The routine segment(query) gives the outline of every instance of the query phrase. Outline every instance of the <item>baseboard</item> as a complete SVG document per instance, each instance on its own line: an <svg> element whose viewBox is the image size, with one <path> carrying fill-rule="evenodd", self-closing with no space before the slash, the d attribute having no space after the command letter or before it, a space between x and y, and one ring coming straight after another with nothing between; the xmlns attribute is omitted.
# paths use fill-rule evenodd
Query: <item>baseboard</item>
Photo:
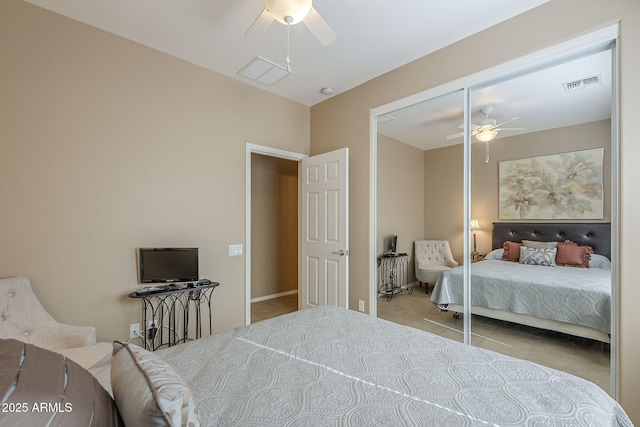
<svg viewBox="0 0 640 427"><path fill-rule="evenodd" d="M280 297L295 294L299 293L298 292L297 288L296 290L287 291L275 294L268 295L251 299L251 303L263 301Z"/></svg>

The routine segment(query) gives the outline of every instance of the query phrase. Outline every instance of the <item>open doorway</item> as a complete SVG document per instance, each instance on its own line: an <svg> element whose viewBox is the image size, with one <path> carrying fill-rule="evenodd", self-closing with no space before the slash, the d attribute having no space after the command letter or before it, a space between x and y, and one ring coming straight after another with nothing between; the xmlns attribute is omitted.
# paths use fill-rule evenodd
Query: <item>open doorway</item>
<svg viewBox="0 0 640 427"><path fill-rule="evenodd" d="M251 243L252 252L251 263L251 323L298 310L298 194L298 161L255 153L251 153L251 222L252 226Z"/></svg>
<svg viewBox="0 0 640 427"><path fill-rule="evenodd" d="M245 184L246 206L245 219L246 223L245 258L245 322L248 326L252 321L251 307L253 298L253 283L261 283L265 281L258 271L254 281L253 276L254 258L270 260L276 259L275 264L280 263L280 259L284 260L288 265L296 268L296 292L291 294L279 295L277 290L274 295L273 286L262 287L257 291L255 299L257 303L285 296L296 300L295 308L299 308L299 293L297 288L299 281L299 257L298 252L299 232L298 221L300 207L298 201L287 215L290 226L294 228L296 246L294 255L285 257L280 255L274 242L267 239L263 233L267 233L266 226L260 226L263 217L257 209L254 217L254 194L262 191L262 185L253 189L253 159L257 158L264 168L268 168L269 160L283 160L296 170L295 184L296 198L298 197L299 173L299 164L307 155L265 146L247 143L245 168L246 172ZM254 256L252 243L259 240L268 245L266 250L259 249ZM270 166L275 169L267 173L256 170L256 174L261 174L277 176L274 163ZM265 199L265 203L269 202L270 197L257 196L255 203L261 203L257 199ZM276 202L273 200L271 210L277 209ZM268 189L269 195L276 189ZM259 234L254 240L253 236L254 232ZM257 264L265 264L265 261L261 260Z"/></svg>

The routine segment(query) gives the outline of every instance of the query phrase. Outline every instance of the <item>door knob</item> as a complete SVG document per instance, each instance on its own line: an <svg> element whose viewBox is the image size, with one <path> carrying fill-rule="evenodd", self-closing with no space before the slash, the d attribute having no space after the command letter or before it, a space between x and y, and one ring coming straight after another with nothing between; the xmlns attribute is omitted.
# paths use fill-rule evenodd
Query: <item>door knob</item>
<svg viewBox="0 0 640 427"><path fill-rule="evenodd" d="M332 254L336 254L340 256L343 256L347 253L344 250L340 249L340 250L336 252L332 252Z"/></svg>

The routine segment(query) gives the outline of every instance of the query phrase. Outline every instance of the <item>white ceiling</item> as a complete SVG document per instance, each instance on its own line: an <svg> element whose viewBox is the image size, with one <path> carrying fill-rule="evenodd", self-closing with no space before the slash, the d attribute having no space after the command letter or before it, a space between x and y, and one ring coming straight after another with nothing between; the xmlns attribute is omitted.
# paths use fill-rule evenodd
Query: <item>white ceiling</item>
<svg viewBox="0 0 640 427"><path fill-rule="evenodd" d="M246 32L265 7L264 0L23 0L77 20L308 106L328 99L320 92L323 87L333 87L334 96L405 64L549 1L545 0L332 0L315 0L312 5L337 35L336 40L324 47L303 23L290 27L290 53L292 73L270 86L250 80L237 73L258 56L284 67L287 54L287 27L275 21L268 27L255 26ZM503 131L497 138L610 118L611 62L610 52L603 52L514 79L474 92L471 99L472 111L478 112L482 106L494 106L491 116L499 123L518 116L506 127L524 127L526 131ZM395 120L379 124L379 132L422 149L427 149L462 143L462 138L447 141L446 136L461 131L458 127L463 121L462 92L436 99L390 114ZM561 83L600 74L603 84L566 94ZM471 123L476 123L484 117L476 112Z"/></svg>
<svg viewBox="0 0 640 427"><path fill-rule="evenodd" d="M282 66L286 65L286 26L276 22L264 29L254 27L245 37L245 32L264 8L264 0L24 0L33 4L104 30L306 105L311 106L328 98L319 91L324 87L334 88L334 95L346 91L371 79L544 3L549 0L341 0L316 0L312 4L337 35L337 40L323 47L304 24L291 26L291 44L290 53L292 74L269 87L236 74L257 55Z"/></svg>
<svg viewBox="0 0 640 427"><path fill-rule="evenodd" d="M493 111L488 118L496 119L498 124L514 118L519 118L506 124L505 128L526 128L522 131L503 131L498 134L498 138L551 129L611 118L611 50L605 50L542 69L471 92L472 123L477 123L485 117L478 111L485 106L493 106ZM463 143L463 138L448 140L446 136L463 131L459 127L463 121L463 95L461 91L387 114L395 120L378 123L378 132L421 149L430 149ZM598 75L601 83L568 92L564 89L563 83L586 78Z"/></svg>

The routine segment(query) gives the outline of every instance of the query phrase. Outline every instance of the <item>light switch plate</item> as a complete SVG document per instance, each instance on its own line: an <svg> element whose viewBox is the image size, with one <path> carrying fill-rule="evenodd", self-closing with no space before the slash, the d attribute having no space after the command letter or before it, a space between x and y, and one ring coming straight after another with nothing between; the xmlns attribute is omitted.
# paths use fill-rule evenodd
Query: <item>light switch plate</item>
<svg viewBox="0 0 640 427"><path fill-rule="evenodd" d="M243 255L243 245L241 244L235 244L233 245L229 245L229 256L239 256Z"/></svg>

